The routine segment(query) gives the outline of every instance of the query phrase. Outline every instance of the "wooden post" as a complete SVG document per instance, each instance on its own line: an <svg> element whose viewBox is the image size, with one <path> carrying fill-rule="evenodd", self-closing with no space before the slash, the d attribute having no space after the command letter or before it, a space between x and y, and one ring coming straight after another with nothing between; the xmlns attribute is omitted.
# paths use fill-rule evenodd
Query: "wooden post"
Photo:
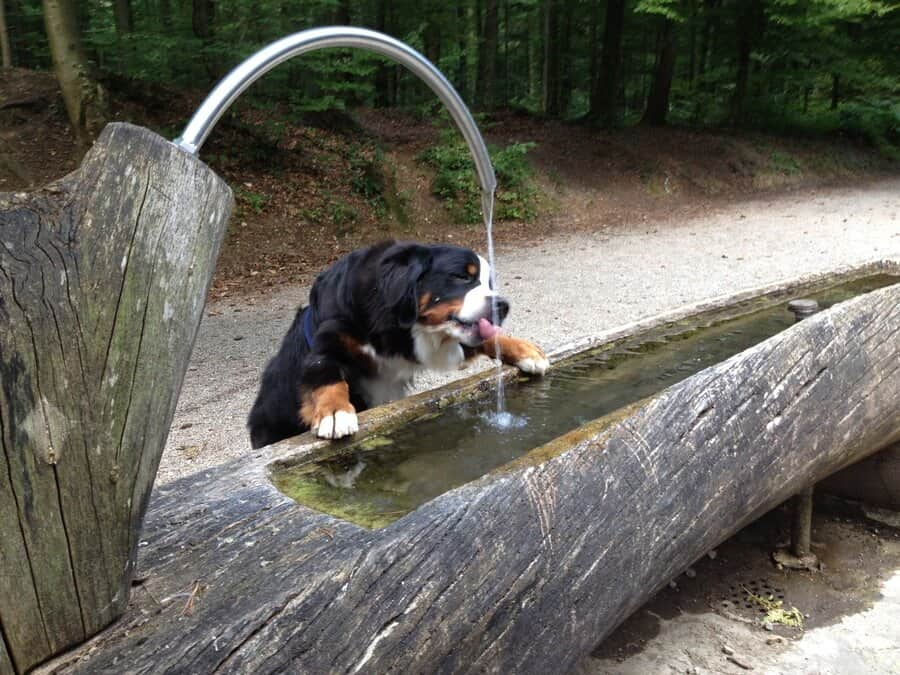
<svg viewBox="0 0 900 675"><path fill-rule="evenodd" d="M233 202L229 187L201 162L146 129L115 123L106 128L78 171L33 193L0 194L0 672L22 671L102 629L122 613L128 600L141 524L199 323L215 262Z"/></svg>

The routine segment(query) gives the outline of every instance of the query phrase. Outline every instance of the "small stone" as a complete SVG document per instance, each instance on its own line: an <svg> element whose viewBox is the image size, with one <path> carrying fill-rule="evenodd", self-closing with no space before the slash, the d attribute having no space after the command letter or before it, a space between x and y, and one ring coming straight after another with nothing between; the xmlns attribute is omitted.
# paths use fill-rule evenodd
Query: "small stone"
<svg viewBox="0 0 900 675"><path fill-rule="evenodd" d="M696 577L696 571L692 568L688 568L684 573L687 577L692 579Z"/></svg>
<svg viewBox="0 0 900 675"><path fill-rule="evenodd" d="M678 588L676 583L674 580L669 582L669 588L674 589L672 590L677 590L677 588Z"/></svg>
<svg viewBox="0 0 900 675"><path fill-rule="evenodd" d="M773 631L774 627L772 623L767 622L763 624L763 628L767 631Z"/></svg>
<svg viewBox="0 0 900 675"><path fill-rule="evenodd" d="M783 642L783 638L779 636L773 636L775 637L771 637L766 640L766 644L771 646L773 645L780 644Z"/></svg>
<svg viewBox="0 0 900 675"><path fill-rule="evenodd" d="M714 549L706 553L709 558L709 559L713 560L717 558L717 551Z"/></svg>
<svg viewBox="0 0 900 675"><path fill-rule="evenodd" d="M727 660L733 663L741 668L745 670L753 670L753 666L746 662L741 660L734 656L726 656Z"/></svg>
<svg viewBox="0 0 900 675"><path fill-rule="evenodd" d="M734 649L727 645L723 645L722 648L722 652L727 655L731 655L735 654Z"/></svg>

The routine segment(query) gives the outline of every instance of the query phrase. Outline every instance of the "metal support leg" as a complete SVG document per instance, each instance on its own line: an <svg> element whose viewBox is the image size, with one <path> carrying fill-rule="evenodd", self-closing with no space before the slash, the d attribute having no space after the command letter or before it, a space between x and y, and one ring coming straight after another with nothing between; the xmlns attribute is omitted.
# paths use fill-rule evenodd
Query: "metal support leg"
<svg viewBox="0 0 900 675"><path fill-rule="evenodd" d="M791 540L789 549L780 548L774 552L773 556L776 562L785 567L796 569L806 569L810 570L818 568L818 559L811 549L811 532L814 485L809 485L792 498L791 503L792 515ZM797 322L819 311L818 305L814 300L803 299L790 302L787 308L795 314Z"/></svg>

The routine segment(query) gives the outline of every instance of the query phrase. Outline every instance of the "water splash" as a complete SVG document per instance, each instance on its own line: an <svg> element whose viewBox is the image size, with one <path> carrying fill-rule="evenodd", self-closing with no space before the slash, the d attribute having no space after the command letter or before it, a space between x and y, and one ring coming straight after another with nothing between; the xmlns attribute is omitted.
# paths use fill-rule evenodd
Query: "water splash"
<svg viewBox="0 0 900 675"><path fill-rule="evenodd" d="M496 411L492 412L485 412L481 414L481 419L494 429L501 431L524 428L528 423L528 418L523 415L517 415L508 411Z"/></svg>

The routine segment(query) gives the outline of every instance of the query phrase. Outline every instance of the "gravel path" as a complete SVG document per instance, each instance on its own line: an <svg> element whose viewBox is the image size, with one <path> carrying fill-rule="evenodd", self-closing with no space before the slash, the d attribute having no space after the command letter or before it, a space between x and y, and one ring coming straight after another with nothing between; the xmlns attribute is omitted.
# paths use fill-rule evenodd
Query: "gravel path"
<svg viewBox="0 0 900 675"><path fill-rule="evenodd" d="M528 249L498 250L498 271L502 289L513 305L506 331L534 340L548 348L689 303L801 275L827 271L846 265L900 254L900 177L856 188L806 190L779 196L758 197L697 219L665 223L646 221L627 228L550 239ZM220 301L206 309L157 479L161 483L235 458L249 449L244 423L256 392L259 374L289 325L297 305L306 301L307 288L288 286L265 297L243 301ZM423 389L448 378L428 377L419 384Z"/></svg>

